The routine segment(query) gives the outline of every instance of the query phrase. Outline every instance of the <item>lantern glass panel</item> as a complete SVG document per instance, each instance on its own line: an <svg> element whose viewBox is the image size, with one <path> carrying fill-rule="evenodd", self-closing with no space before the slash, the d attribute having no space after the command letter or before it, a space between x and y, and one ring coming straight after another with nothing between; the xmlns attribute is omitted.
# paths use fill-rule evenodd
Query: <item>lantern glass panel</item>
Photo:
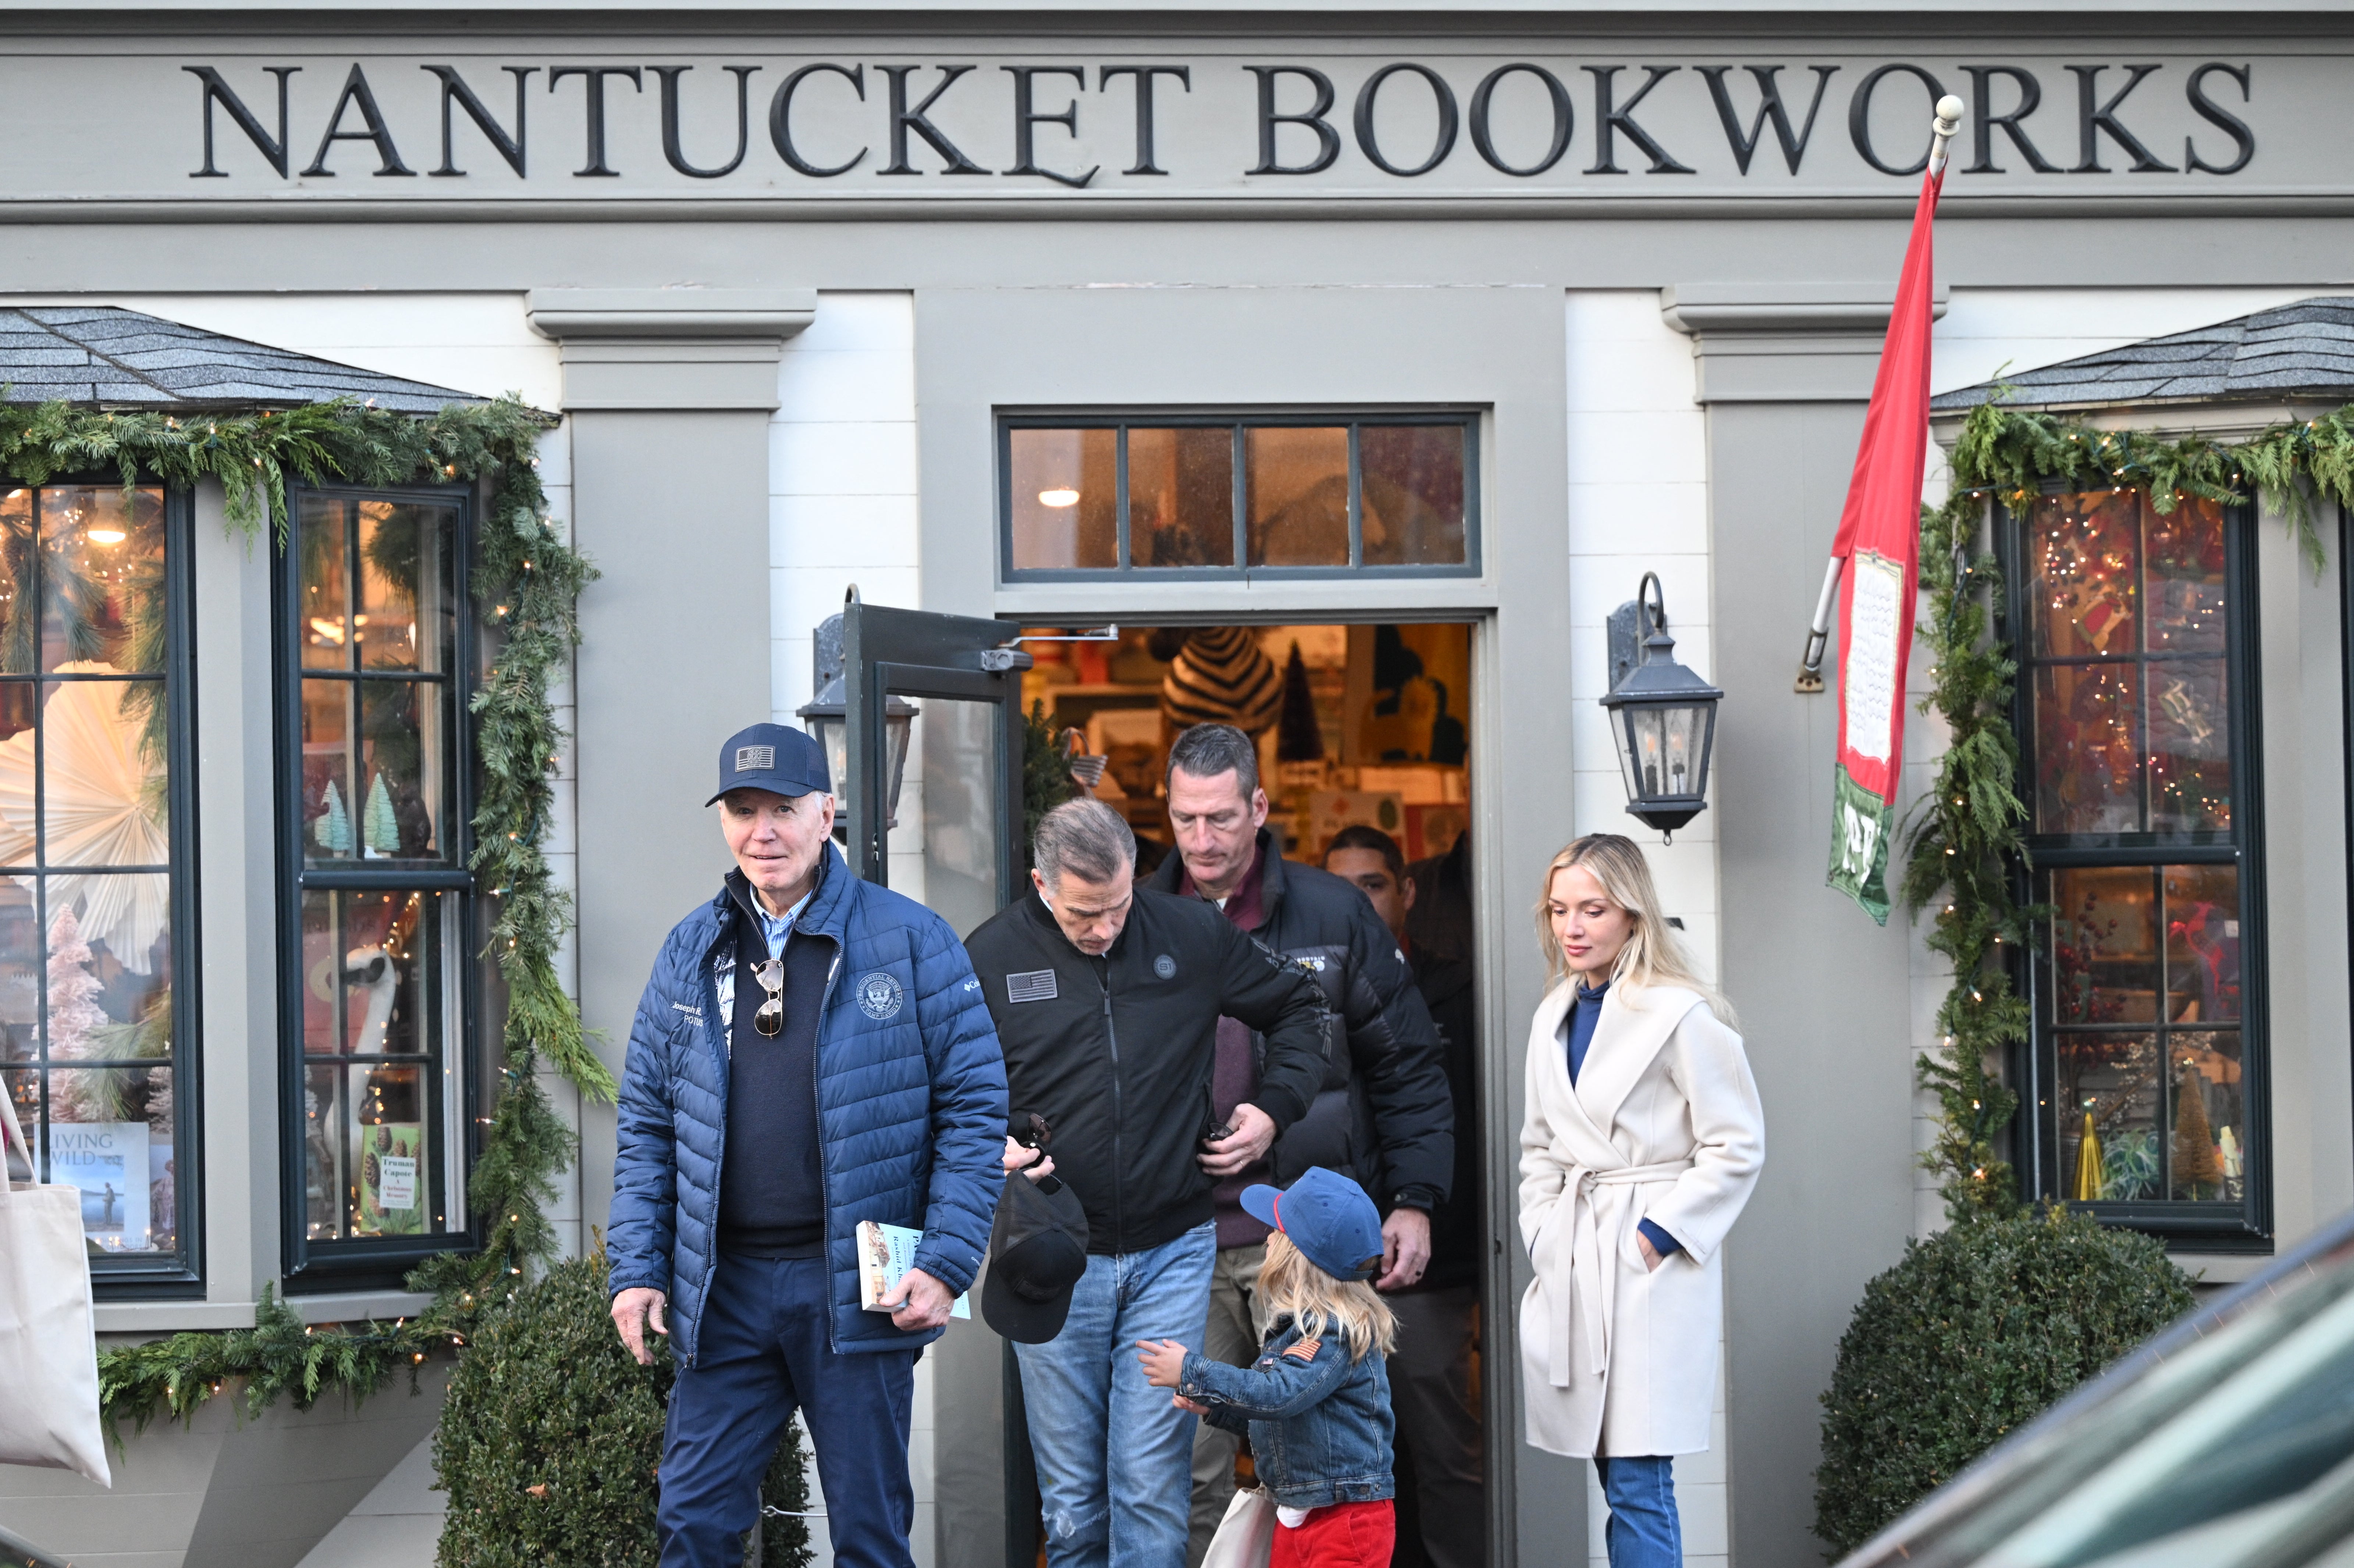
<svg viewBox="0 0 2354 1568"><path fill-rule="evenodd" d="M1621 765L1630 800L1699 794L1708 727L1705 707L1698 703L1625 707L1620 730Z"/></svg>

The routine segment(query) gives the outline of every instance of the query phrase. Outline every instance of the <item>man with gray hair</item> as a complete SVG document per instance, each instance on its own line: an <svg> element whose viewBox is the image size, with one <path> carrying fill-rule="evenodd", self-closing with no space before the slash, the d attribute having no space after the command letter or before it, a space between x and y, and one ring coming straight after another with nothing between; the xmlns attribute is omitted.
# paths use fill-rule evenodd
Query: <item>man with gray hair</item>
<svg viewBox="0 0 2354 1568"><path fill-rule="evenodd" d="M1134 887L1135 839L1124 820L1100 801L1082 798L1046 813L1034 838L1033 893L979 927L966 941L1005 1056L1011 1112L1005 1166L1017 1170L1050 1152L1055 1174L1077 1192L1089 1224L1088 1255L1062 1331L1047 1343L1017 1345L1029 1428L1044 1504L1050 1568L1183 1568L1194 1418L1147 1383L1134 1350L1140 1340L1172 1340L1200 1347L1216 1247L1211 1192L1219 1179L1260 1161L1281 1131L1303 1116L1325 1084L1323 995L1303 971L1277 959L1204 902ZM1219 1016L1242 1019L1267 1043L1255 1094L1222 1119L1213 1112L1212 1071Z"/></svg>

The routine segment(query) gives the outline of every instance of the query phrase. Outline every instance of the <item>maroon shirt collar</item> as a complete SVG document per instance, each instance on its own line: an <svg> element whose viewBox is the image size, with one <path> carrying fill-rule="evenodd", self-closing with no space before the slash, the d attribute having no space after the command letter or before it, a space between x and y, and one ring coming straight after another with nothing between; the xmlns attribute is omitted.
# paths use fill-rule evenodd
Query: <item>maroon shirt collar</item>
<svg viewBox="0 0 2354 1568"><path fill-rule="evenodd" d="M1223 907L1223 912L1231 922L1245 931L1255 931L1264 923L1263 893L1267 858L1267 842L1263 835L1256 845L1252 864ZM1182 895L1203 896L1189 869L1181 872L1178 890Z"/></svg>

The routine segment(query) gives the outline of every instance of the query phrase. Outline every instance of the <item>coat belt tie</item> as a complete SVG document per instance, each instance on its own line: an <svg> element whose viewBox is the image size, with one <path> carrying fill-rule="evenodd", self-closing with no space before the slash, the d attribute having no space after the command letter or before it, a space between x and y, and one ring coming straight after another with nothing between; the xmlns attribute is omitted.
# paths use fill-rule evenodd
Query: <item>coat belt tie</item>
<svg viewBox="0 0 2354 1568"><path fill-rule="evenodd" d="M1609 1329L1615 1307L1617 1255L1623 1249L1627 1234L1638 1219L1631 1203L1622 1208L1610 1251L1606 1255L1592 1199L1593 1189L1601 1185L1626 1186L1669 1181L1695 1167L1691 1159L1638 1166L1598 1170L1590 1166L1575 1165L1568 1172L1560 1202L1569 1205L1571 1294L1565 1294L1553 1325L1549 1359L1551 1385L1566 1389L1572 1383L1571 1299L1585 1320L1585 1339L1590 1375L1598 1379L1606 1376Z"/></svg>

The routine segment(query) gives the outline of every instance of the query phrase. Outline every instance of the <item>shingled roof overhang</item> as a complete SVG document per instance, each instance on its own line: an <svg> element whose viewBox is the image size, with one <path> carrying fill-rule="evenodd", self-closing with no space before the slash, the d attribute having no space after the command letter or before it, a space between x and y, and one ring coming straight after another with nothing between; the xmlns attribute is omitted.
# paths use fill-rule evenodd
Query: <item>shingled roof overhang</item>
<svg viewBox="0 0 2354 1568"><path fill-rule="evenodd" d="M2143 341L1939 395L1932 399L1933 414L1956 415L2000 397L2008 406L2039 409L2107 408L2192 404L2354 402L2354 297L2317 297L2192 330Z"/></svg>
<svg viewBox="0 0 2354 1568"><path fill-rule="evenodd" d="M432 413L450 404L490 401L477 395L397 377L210 332L125 309L107 306L30 306L0 309L0 379L10 403L63 401L81 407L177 413L291 408L346 397L395 412Z"/></svg>

